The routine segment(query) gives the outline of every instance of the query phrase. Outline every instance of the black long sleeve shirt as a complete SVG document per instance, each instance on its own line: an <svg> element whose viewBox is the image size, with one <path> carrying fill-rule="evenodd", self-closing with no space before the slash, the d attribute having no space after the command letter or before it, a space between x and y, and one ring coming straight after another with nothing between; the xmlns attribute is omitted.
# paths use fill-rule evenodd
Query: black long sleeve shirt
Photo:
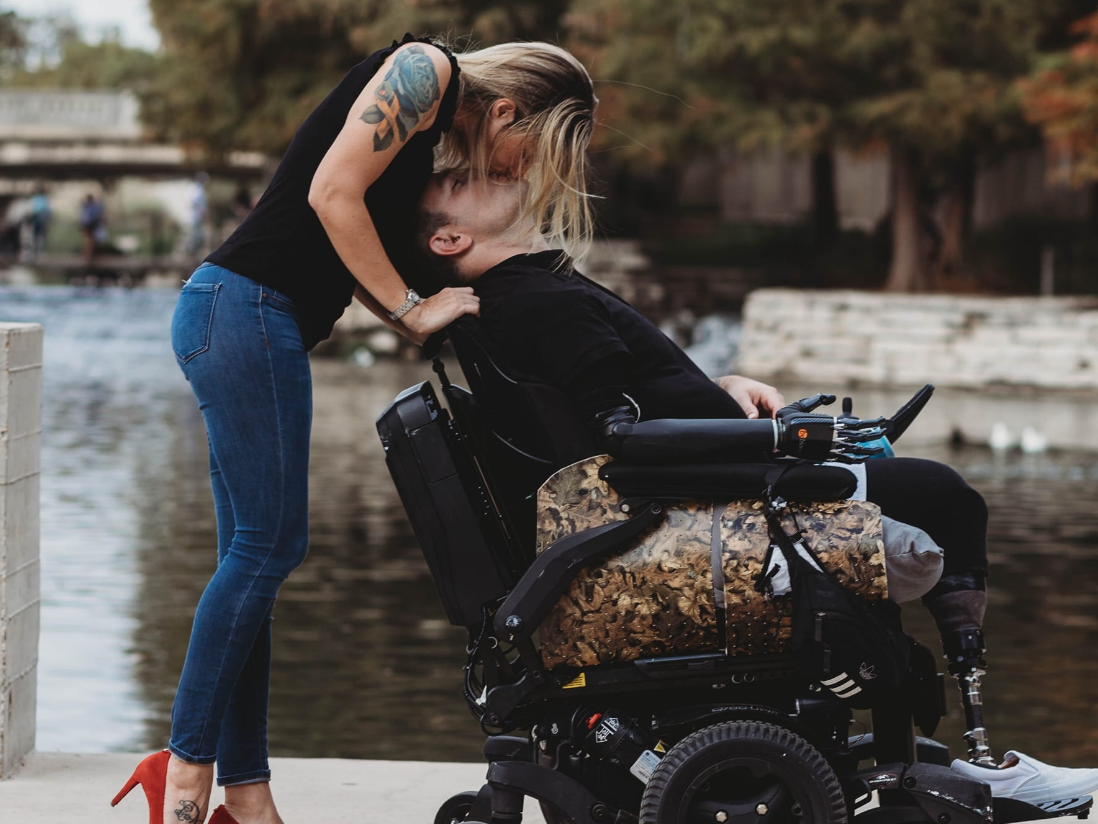
<svg viewBox="0 0 1098 824"><path fill-rule="evenodd" d="M533 377L563 390L585 422L600 412L633 401L639 410L638 420L670 418L746 418L739 404L702 372L685 353L654 324L618 296L567 267L556 267L562 255L558 250L507 258L472 283L481 303L480 325L491 342L494 353L517 375Z"/></svg>

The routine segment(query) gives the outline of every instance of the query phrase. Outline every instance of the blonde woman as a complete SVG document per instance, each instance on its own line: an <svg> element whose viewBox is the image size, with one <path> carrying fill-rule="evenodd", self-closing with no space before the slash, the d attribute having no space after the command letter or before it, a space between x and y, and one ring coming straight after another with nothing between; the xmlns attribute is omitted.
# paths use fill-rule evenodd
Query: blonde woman
<svg viewBox="0 0 1098 824"><path fill-rule="evenodd" d="M325 338L354 295L391 326L417 343L463 314L479 312L479 302L470 288L447 288L424 300L405 282L387 251L401 248L412 235L416 204L433 170L437 144L441 163L477 174L527 178L531 188L530 217L573 255L581 257L591 224L586 193L586 150L592 131L595 100L589 75L575 58L555 46L537 43L507 44L454 56L445 47L409 36L356 65L299 128L265 193L237 231L196 270L183 288L172 323L172 346L202 410L209 438L211 478L218 524L218 567L197 608L186 660L174 703L169 749L143 760L114 803L140 782L150 805L150 824L205 821L216 765L226 801L209 819L214 824L281 824L269 787L266 732L272 610L279 587L307 552L307 475L312 402L308 350Z"/></svg>

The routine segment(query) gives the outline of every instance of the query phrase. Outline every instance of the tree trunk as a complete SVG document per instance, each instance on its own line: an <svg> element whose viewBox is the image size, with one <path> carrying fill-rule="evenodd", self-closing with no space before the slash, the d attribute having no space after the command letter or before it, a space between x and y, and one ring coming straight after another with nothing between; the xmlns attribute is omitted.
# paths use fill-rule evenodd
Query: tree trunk
<svg viewBox="0 0 1098 824"><path fill-rule="evenodd" d="M959 274L963 263L965 247L971 230L977 167L974 153L966 153L965 158L954 168L942 197L942 243L937 267L939 276L951 278Z"/></svg>
<svg viewBox="0 0 1098 824"><path fill-rule="evenodd" d="M920 242L918 204L917 161L914 153L910 150L893 147L891 154L892 202L892 258L885 290L896 292L915 292L925 289L925 278L920 251Z"/></svg>
<svg viewBox="0 0 1098 824"><path fill-rule="evenodd" d="M817 248L826 249L832 246L839 234L839 216L837 198L834 153L828 148L814 153L811 158L812 214L814 237Z"/></svg>

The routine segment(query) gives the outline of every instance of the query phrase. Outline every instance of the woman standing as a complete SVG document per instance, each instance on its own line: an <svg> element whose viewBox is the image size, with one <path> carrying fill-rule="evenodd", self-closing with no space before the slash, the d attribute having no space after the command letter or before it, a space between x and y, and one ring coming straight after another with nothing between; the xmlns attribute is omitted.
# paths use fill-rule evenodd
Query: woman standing
<svg viewBox="0 0 1098 824"><path fill-rule="evenodd" d="M437 144L442 164L484 175L521 176L530 181L532 217L569 251L579 255L590 236L586 157L596 101L588 74L574 57L554 46L537 43L506 44L453 57L444 47L408 36L355 66L300 127L264 195L234 234L201 265L183 287L172 324L172 348L198 400L209 436L211 477L218 527L218 568L200 600L173 710L170 749L144 759L113 804L140 782L150 803L150 824L204 821L216 765L227 803L209 819L215 824L282 824L269 789L266 730L273 605L282 582L304 559L308 547L307 480L312 403L308 350L327 337L354 295L393 328L418 343L459 316L480 310L471 288L447 288L424 300L398 274L396 252L412 234L416 203L433 169Z"/></svg>

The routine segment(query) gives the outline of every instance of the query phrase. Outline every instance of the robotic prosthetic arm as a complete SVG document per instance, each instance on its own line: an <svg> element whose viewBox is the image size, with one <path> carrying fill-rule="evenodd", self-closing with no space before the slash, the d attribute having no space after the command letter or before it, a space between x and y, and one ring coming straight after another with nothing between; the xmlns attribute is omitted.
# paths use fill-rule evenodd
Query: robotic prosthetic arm
<svg viewBox="0 0 1098 824"><path fill-rule="evenodd" d="M603 447L613 456L640 463L673 462L701 462L719 460L748 460L773 453L819 462L830 461L856 464L883 452L882 448L864 445L887 435L897 438L928 400L933 387L926 386L891 419L858 420L848 413L838 417L812 413L817 407L835 402L835 395L816 394L779 409L775 419L672 419L637 422L633 406L619 406L597 414L592 423Z"/></svg>

